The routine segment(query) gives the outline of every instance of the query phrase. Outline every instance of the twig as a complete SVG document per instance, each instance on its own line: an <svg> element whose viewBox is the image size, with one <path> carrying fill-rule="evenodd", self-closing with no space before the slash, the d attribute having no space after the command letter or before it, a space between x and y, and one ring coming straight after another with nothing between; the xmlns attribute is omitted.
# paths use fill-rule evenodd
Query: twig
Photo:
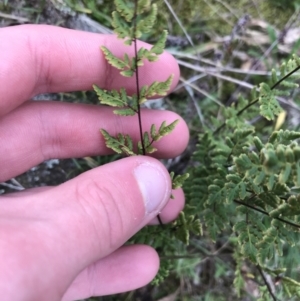
<svg viewBox="0 0 300 301"><path fill-rule="evenodd" d="M175 92L179 90L184 87L185 87L185 84L188 83L192 83L207 76L206 74L201 74L199 75L200 74L196 75L187 80L184 80L184 83L182 80L182 83L177 85L177 87L172 91Z"/></svg>
<svg viewBox="0 0 300 301"><path fill-rule="evenodd" d="M168 49L168 52L174 55L174 56L189 59L191 59L215 67L204 67L196 66L199 67L197 71L200 71L205 73L208 72L212 72L216 73L218 71L230 72L234 73L251 75L256 76L256 75L263 76L271 76L272 72L268 71L256 70L251 70L234 68L226 66L217 66L216 62L214 62L208 59L202 58L200 58L194 55L178 51L172 49ZM281 72L277 72L278 76ZM192 65L190 66L194 66L196 65Z"/></svg>
<svg viewBox="0 0 300 301"><path fill-rule="evenodd" d="M205 121L203 116L202 111L199 105L198 104L197 100L196 100L193 92L191 88L187 85L185 85L185 89L189 95L195 108L201 124L202 124L203 128L205 125Z"/></svg>
<svg viewBox="0 0 300 301"><path fill-rule="evenodd" d="M180 20L177 15L168 1L169 0L164 0L164 1L168 8L171 13L180 27L184 33L191 46L195 46L189 34L188 33Z"/></svg>
<svg viewBox="0 0 300 301"><path fill-rule="evenodd" d="M300 64L299 66L295 68L287 74L284 76L273 85L270 89L273 90L279 85L286 79L299 70L300 70ZM256 99L247 105L236 114L236 116L239 116L250 107L255 104L259 101L259 98L256 98ZM226 126L226 125L225 121L221 126L216 129L213 134L215 134L217 133Z"/></svg>
<svg viewBox="0 0 300 301"><path fill-rule="evenodd" d="M1 183L0 184L0 185L11 189L14 190L20 191L24 190L24 187L20 186L22 187L18 186L4 182L3 182Z"/></svg>
<svg viewBox="0 0 300 301"><path fill-rule="evenodd" d="M208 93L197 86L191 83L190 83L184 79L185 78L180 77L180 81L181 81L188 86L189 86L201 94L202 94L209 99L210 99L214 102L218 104L220 107L224 107L225 106L214 97Z"/></svg>
<svg viewBox="0 0 300 301"><path fill-rule="evenodd" d="M189 68L195 71L203 72L208 74L209 75L237 84L246 88L251 89L253 88L253 85L240 80L238 80L234 78L220 74L216 73L218 72L213 72L207 68L200 67L177 59L178 64Z"/></svg>
<svg viewBox="0 0 300 301"><path fill-rule="evenodd" d="M210 2L212 1L206 0L205 1L205 3L209 6L213 13L214 13L221 19L227 23L231 26L235 26L234 25L229 19L230 18L227 18L223 17L221 13L216 9L214 7L212 3Z"/></svg>
<svg viewBox="0 0 300 301"><path fill-rule="evenodd" d="M269 293L274 301L277 301L277 299L273 292L271 287L269 283L264 274L264 273L259 265L256 265L257 268L267 288L269 292Z"/></svg>
<svg viewBox="0 0 300 301"><path fill-rule="evenodd" d="M29 19L13 15L7 14L0 12L0 17L8 19L16 20L20 22L21 23L29 22Z"/></svg>
<svg viewBox="0 0 300 301"><path fill-rule="evenodd" d="M271 87L271 90L275 89L278 85L290 76L296 72L300 69L300 65L297 67L282 78Z"/></svg>
<svg viewBox="0 0 300 301"><path fill-rule="evenodd" d="M286 220L279 217L270 217L269 213L268 212L256 207L243 202L239 200L234 200L235 203L239 204L254 210L272 218L287 224L289 225L297 228L300 229L300 225Z"/></svg>

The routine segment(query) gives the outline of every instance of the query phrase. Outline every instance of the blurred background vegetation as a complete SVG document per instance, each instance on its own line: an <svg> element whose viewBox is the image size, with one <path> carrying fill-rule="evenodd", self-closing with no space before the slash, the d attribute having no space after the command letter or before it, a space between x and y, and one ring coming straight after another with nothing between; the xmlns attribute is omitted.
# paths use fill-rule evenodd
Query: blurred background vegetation
<svg viewBox="0 0 300 301"><path fill-rule="evenodd" d="M168 98L149 102L148 107L174 110L184 117L190 127L191 133L191 141L186 151L181 157L164 161L169 170L184 172L189 165L196 164L190 160L197 139L197 135L206 123L207 116L216 113L221 106L234 104L241 92L246 98L252 86L268 79L272 67L277 67L294 53L299 54L300 40L300 0L158 0L159 14L157 25L152 34L146 37L147 41L154 41L161 30L167 28L169 33L167 49L176 57L181 68L181 81L175 91ZM178 300L191 301L258 300L261 283L251 265L246 262L240 266L244 278L243 295L238 297L232 283L236 267L234 241L225 234L214 243L204 234L204 237L192 239L189 249L183 248L181 244L175 245L176 252L181 255L172 260L170 275L158 286L150 285L134 292L113 296L94 298L89 300L108 300L173 301ZM113 0L21 0L0 0L0 21L1 27L30 23L48 24L99 33L110 33L111 12L113 8ZM51 160L40 165L18 177L0 185L1 193L37 186L58 184L96 166L115 160L117 156L99 157L63 160ZM89 91L40 95L36 99L79 102L97 105L96 95ZM286 111L285 128L299 129L299 112L290 108L287 102L299 104L299 91L295 90L293 99L282 103ZM299 252L299 246L287 250L282 260L292 275L299 280L300 266L296 266L289 259L292 253ZM276 279L269 279L272 284L276 287ZM262 132L265 125L261 123Z"/></svg>

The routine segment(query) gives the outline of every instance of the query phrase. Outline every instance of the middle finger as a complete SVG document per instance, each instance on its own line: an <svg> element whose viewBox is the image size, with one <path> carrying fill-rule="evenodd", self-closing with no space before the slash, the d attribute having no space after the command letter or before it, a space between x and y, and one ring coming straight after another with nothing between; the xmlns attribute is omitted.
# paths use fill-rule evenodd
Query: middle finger
<svg viewBox="0 0 300 301"><path fill-rule="evenodd" d="M99 130L103 128L113 135L120 133L129 134L135 141L139 141L139 128L136 116L124 117L115 115L112 108L89 105L54 102L43 102L29 101L0 119L0 141L5 141L0 150L0 158L1 170L0 181L4 181L13 177L48 159L55 158L69 158L108 154L112 152L107 148ZM164 120L168 124L177 119L181 120L173 132L155 144L159 151L154 155L159 158L171 158L180 154L185 148L188 142L188 127L181 117L172 112L164 111L142 110L143 131L149 131L152 124L156 124L157 129Z"/></svg>

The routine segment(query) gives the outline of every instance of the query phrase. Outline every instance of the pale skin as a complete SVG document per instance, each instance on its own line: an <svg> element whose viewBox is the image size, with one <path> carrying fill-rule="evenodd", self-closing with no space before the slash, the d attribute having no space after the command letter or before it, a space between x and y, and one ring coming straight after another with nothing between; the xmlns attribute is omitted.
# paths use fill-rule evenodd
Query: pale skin
<svg viewBox="0 0 300 301"><path fill-rule="evenodd" d="M122 246L129 238L145 225L157 222L156 216L160 212L164 223L173 220L184 206L184 197L182 190L175 190L175 200L169 201L171 186L167 170L157 159L139 156L124 159L94 169L56 187L42 187L0 197L0 290L1 300L28 301L43 300L56 301L67 301L128 291L145 285L152 280L159 268L159 259L155 249L144 245ZM125 87L129 91L134 92L135 84L134 79L125 79L107 64L99 48L103 44L118 56L131 51L113 36L100 35L41 25L26 25L0 29L0 142L0 182L5 181L50 158L69 158L109 154L99 130L104 127L111 134L122 132L127 133L138 140L136 117L119 117L112 114L112 109L96 106L46 101L38 102L29 101L33 96L41 93L89 90L94 83L105 89ZM169 124L176 119L181 119L174 132L157 143L156 158L168 158L178 156L185 148L189 138L187 126L183 120L174 113L167 111L142 110L143 125L146 130L154 122L158 127L165 119ZM173 90L179 78L178 64L171 55L164 53L157 63L146 63L141 72L141 84L150 84L155 80L162 81L174 73ZM147 201L138 183L145 173L136 173L140 166L149 168L162 180L156 183L150 175L153 194ZM150 203L151 210L144 205Z"/></svg>

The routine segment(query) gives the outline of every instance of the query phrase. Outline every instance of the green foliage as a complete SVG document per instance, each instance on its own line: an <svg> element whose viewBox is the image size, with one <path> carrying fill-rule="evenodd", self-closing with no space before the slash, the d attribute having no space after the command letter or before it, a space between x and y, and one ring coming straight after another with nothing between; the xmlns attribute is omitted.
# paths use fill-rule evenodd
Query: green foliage
<svg viewBox="0 0 300 301"><path fill-rule="evenodd" d="M296 246L300 224L300 147L298 143L300 133L295 131L281 130L272 131L272 124L261 132L252 120L258 116L273 122L282 110L277 99L283 96L289 96L292 90L298 86L294 81L300 77L294 73L299 69L300 59L295 56L278 70L272 70L271 82L264 82L253 88L250 100L240 96L237 102L228 107L221 107L217 116L211 116L209 123L212 127L204 129L199 135L199 142L193 157L194 167L189 170L190 180L186 181L189 175L177 176L171 175L173 190L185 184L189 204L174 223L164 227L163 231L158 232L156 228L145 228L133 238L132 242L149 243L166 254L174 252L174 239L188 245L192 235L198 236L206 232L212 241L217 241L219 236L226 233L236 239L236 248L235 255L236 265L234 285L239 296L241 296L245 281L241 271L243 262L247 260L267 273L278 276L275 271L283 271L277 258L283 255L287 246ZM129 46L137 43L137 39L147 35L154 25L158 11L156 5L147 0L139 0L136 7L122 0L115 1L117 11L113 13L112 21L116 34ZM154 82L148 86L143 86L132 95L128 95L125 89L106 91L96 86L94 87L101 104L115 107L114 113L123 116L140 116L141 105L150 98L166 95L171 86L173 75L162 82ZM131 155L150 154L156 151L155 143L173 131L178 121L174 121L170 124L162 123L158 130L154 123L148 131L141 131L140 141L135 142L128 135L120 133L113 136L103 129L101 131L107 146L119 154ZM121 58L114 55L109 49L102 47L102 51L108 63L120 71L121 75L127 77L135 76L138 82L138 68L143 68L145 61L152 62L157 61L165 46L168 32L164 31L156 44L149 49L141 48L131 58L127 53ZM299 286L297 281L285 275L280 274L281 286L287 296L299 294ZM164 266L155 282L161 281L168 273L168 267ZM269 288L266 286L260 290L262 298L267 298Z"/></svg>
<svg viewBox="0 0 300 301"><path fill-rule="evenodd" d="M179 175L175 176L174 172L171 172L170 174L172 181L172 189L177 189L181 187L182 187L183 183L188 179L189 175L190 174Z"/></svg>
<svg viewBox="0 0 300 301"><path fill-rule="evenodd" d="M280 70L280 77L277 76L277 72L273 69L271 78L272 80L270 84L262 83L260 84L259 93L260 113L264 117L269 120L274 120L275 116L276 116L281 112L281 108L276 98L277 97L282 95L287 96L291 93L292 89L299 87L295 82L296 79L299 79L299 75L295 75L295 70L297 70L300 64L300 61L298 57L294 55L292 60L291 58L287 63L282 63Z"/></svg>
<svg viewBox="0 0 300 301"><path fill-rule="evenodd" d="M126 155L130 156L135 154L133 150L133 142L129 135L118 134L116 138L112 136L106 131L104 129L100 129L102 134L105 139L107 147L111 148L114 151L119 154L125 153Z"/></svg>
<svg viewBox="0 0 300 301"><path fill-rule="evenodd" d="M128 95L126 89L122 87L119 91L115 90L107 91L95 85L93 86L101 104L110 106L116 108L113 112L117 115L126 116L138 116L137 125L141 133L140 140L136 142L127 134L119 133L115 136L111 135L104 129L101 130L106 146L118 154L122 154L127 156L140 155L140 154L147 155L157 151L154 144L165 136L171 133L175 128L179 121L178 119L168 124L164 120L158 129L153 123L149 131L143 131L141 125L141 106L147 99L159 96L165 96L170 89L173 79L173 75L170 75L165 81L161 82L155 81L150 85L146 85L138 89L138 84L136 93ZM154 45L149 49L141 48L137 51L136 40L144 34L148 33L153 28L157 14L157 6L148 0L142 0L136 1L137 7L132 6L128 3L122 0L115 0L116 10L112 16L113 19L112 24L118 37L125 40L124 44L129 46L134 44L135 56L131 58L126 52L122 59L114 55L110 50L105 47L100 47L108 63L113 67L119 70L121 75L125 77L136 76L136 82L139 84L138 69L144 65L144 61L153 62L159 60L159 55L163 53L167 36L167 32L163 31L162 35ZM200 221L191 216L186 217L182 211L178 220L169 226L164 226L164 231L158 232L156 228L150 228L144 229L133 238L131 242L147 243L157 248L163 249L164 253L170 251L165 243L166 237L170 238L173 237L188 244L190 232L198 234L202 233L202 227ZM182 186L184 181L188 178L188 174L175 176L171 172L172 189L177 189ZM170 265L169 261L166 260L154 282L158 283L169 274Z"/></svg>
<svg viewBox="0 0 300 301"><path fill-rule="evenodd" d="M186 216L184 212L181 212L178 218L173 224L175 237L187 245L189 244L190 234L190 232L195 234L198 235L202 235L203 231L202 230L202 226L199 219L194 219L196 218L192 215Z"/></svg>
<svg viewBox="0 0 300 301"><path fill-rule="evenodd" d="M125 40L125 45L136 44L138 39L144 34L149 32L153 28L157 14L157 6L148 0L140 0L135 2L137 7L132 6L123 0L115 0L116 11L112 13L113 19L112 24L118 37ZM102 89L96 85L93 86L101 104L118 108L112 112L122 116L131 116L138 115L139 121L140 132L142 132L140 120L141 120L141 106L149 98L157 96L165 96L171 87L173 76L172 74L163 82L154 81L150 86L145 85L133 95L127 95L126 88L121 88L120 91L114 90L109 91ZM176 120L167 126L165 120L157 131L155 124L153 124L149 132L145 131L135 147L133 140L129 135L120 133L115 137L111 135L103 128L101 132L105 140L107 147L119 154L124 154L128 156L143 154L143 155L150 154L158 150L153 146L154 143L172 132L179 120ZM127 77L136 76L136 81L139 82L137 69L143 66L145 60L152 62L157 61L164 49L167 36L167 32L163 31L162 35L154 45L149 49L141 48L136 52L134 57L130 57L126 52L122 59L117 57L107 48L102 45L101 49L108 63L115 68L119 70L122 76ZM173 189L181 187L188 175L172 177Z"/></svg>
<svg viewBox="0 0 300 301"><path fill-rule="evenodd" d="M255 266L259 266L270 274L274 274L270 269L281 269L277 259L283 255L287 246L295 246L299 240L300 218L300 147L299 142L300 132L287 130L272 131L272 125L262 133L252 123L246 122L259 114L268 120L273 120L282 110L278 102L278 97L289 95L296 86L295 79L300 77L294 73L299 69L300 63L299 58L295 56L287 63L282 65L279 72L273 70L271 83L263 83L253 89L252 98L248 101L241 97L234 106L221 108L218 118L211 117L211 122L217 129L207 129L199 135L199 142L196 148L193 160L196 167L189 169L190 179L186 182L185 187L188 192L188 203L196 208L192 216L200 219L204 229L212 240L216 241L219 235L228 233L237 238L237 249L235 258L237 263L234 284L239 296L244 284L244 280L241 271L242 262L247 259ZM286 296L299 295L299 283L293 279L280 274L281 287L285 290ZM185 209L186 216L191 213L190 209ZM263 294L270 293L267 288Z"/></svg>

